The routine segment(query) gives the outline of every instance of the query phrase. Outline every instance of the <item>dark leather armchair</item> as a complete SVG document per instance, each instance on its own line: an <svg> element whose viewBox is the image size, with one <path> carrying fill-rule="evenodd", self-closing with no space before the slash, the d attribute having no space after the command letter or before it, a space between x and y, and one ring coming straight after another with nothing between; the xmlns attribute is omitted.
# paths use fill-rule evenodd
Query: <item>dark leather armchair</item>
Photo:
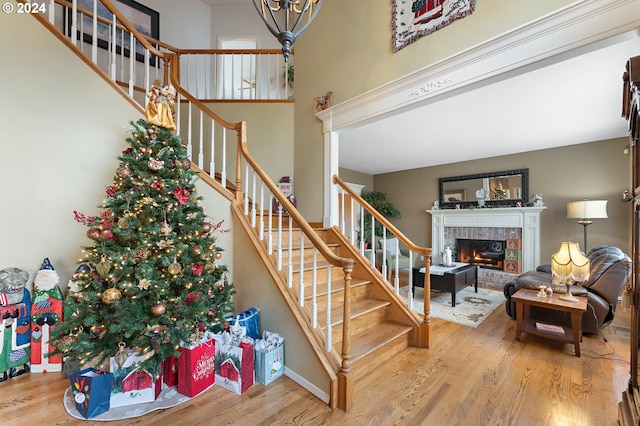
<svg viewBox="0 0 640 426"><path fill-rule="evenodd" d="M618 299L632 271L630 258L618 248L613 246L600 246L590 250L587 256L590 260L590 280L571 286L572 294L587 297L587 311L583 314L582 324L583 332L593 334L610 324L613 319ZM510 297L520 288L537 289L542 285L552 286L554 292L565 293L567 288L563 285L551 285L552 279L550 265L543 265L532 271L527 272L505 285L504 292L506 299L505 306L507 314L515 320L516 314L515 304ZM561 325L570 325L569 318L562 313L536 307L531 307L530 314L532 318Z"/></svg>

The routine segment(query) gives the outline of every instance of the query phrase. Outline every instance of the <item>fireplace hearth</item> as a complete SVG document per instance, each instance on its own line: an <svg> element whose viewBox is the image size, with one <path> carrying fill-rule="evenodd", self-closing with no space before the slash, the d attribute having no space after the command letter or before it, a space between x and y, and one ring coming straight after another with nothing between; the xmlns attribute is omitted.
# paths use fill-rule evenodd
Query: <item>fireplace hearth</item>
<svg viewBox="0 0 640 426"><path fill-rule="evenodd" d="M490 269L503 270L504 266L505 251L506 241L502 240L462 239L456 239L456 261L465 263L469 263L477 266Z"/></svg>

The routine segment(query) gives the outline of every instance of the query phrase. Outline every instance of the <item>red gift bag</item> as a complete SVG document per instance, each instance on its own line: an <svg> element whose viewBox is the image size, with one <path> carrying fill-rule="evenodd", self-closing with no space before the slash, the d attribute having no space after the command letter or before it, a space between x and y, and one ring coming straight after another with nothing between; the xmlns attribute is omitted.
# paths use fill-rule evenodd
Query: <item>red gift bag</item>
<svg viewBox="0 0 640 426"><path fill-rule="evenodd" d="M177 382L177 358L172 356L172 357L165 359L162 363L163 376L163 380L166 385L170 387L172 386L176 386Z"/></svg>
<svg viewBox="0 0 640 426"><path fill-rule="evenodd" d="M177 388L178 392L189 397L193 397L199 394L214 384L214 367L215 341L212 339L187 347L179 346L180 355L177 360L177 375L178 373Z"/></svg>

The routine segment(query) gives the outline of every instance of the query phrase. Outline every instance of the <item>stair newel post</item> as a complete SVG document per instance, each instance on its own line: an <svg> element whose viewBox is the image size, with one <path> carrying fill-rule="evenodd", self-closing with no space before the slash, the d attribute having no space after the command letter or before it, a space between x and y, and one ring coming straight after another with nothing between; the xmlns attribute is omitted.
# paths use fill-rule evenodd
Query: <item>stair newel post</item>
<svg viewBox="0 0 640 426"><path fill-rule="evenodd" d="M338 405L344 410L348 410L353 406L354 383L354 377L351 368L351 357L352 359L350 330L351 318L351 299L350 295L353 266L353 260L349 259L343 263L343 270L345 274L344 279L344 302L342 344L342 361L341 368L338 375L339 399Z"/></svg>
<svg viewBox="0 0 640 426"><path fill-rule="evenodd" d="M430 344L432 340L432 335L430 311L430 272L431 254L431 250L429 249L423 253L425 261L424 295L424 302L423 309L424 315L423 322L421 326L421 340L420 347L430 348Z"/></svg>

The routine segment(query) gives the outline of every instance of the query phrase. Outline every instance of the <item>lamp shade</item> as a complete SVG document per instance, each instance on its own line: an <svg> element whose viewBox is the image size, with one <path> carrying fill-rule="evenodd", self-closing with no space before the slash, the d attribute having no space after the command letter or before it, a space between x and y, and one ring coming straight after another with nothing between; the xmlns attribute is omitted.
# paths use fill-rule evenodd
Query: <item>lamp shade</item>
<svg viewBox="0 0 640 426"><path fill-rule="evenodd" d="M580 282L588 280L590 275L590 261L580 250L578 243L570 242L562 242L559 251L552 255L551 269L552 269L553 284L562 284Z"/></svg>
<svg viewBox="0 0 640 426"><path fill-rule="evenodd" d="M581 201L571 202L567 204L567 218L587 219L602 218L608 218L607 211L607 200L583 200Z"/></svg>

